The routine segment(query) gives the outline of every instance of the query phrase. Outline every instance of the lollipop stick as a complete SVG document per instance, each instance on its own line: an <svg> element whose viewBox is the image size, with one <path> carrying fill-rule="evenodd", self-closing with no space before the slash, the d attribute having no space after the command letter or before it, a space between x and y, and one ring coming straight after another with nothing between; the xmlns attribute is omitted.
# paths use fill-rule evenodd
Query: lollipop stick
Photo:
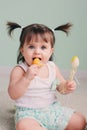
<svg viewBox="0 0 87 130"><path fill-rule="evenodd" d="M70 73L69 80L73 80L77 70L77 67L73 68L75 67L73 67Z"/></svg>

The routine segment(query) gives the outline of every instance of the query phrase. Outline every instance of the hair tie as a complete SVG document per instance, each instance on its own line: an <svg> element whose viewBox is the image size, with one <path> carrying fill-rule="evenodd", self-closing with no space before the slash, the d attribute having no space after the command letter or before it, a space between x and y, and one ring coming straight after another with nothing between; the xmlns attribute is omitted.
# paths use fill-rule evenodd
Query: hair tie
<svg viewBox="0 0 87 130"><path fill-rule="evenodd" d="M52 30L53 34L55 31L53 28Z"/></svg>
<svg viewBox="0 0 87 130"><path fill-rule="evenodd" d="M23 27L25 26L21 26L21 29L25 28Z"/></svg>

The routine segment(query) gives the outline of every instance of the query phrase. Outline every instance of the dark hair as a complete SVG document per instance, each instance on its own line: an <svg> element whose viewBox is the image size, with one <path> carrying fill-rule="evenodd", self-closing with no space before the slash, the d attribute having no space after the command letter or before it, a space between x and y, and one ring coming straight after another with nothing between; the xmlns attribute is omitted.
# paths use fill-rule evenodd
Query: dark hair
<svg viewBox="0 0 87 130"><path fill-rule="evenodd" d="M14 29L18 28L22 28L22 31L20 37L20 44L18 52L17 62L18 64L21 60L22 61L24 62L25 60L20 51L20 48L23 47L24 43L26 42L30 42L33 36L37 36L35 37L37 38L38 33L44 41L48 42L50 39L51 45L52 49L53 48L55 43L55 39L54 32L51 30L53 29L51 29L46 26L42 24L39 24L35 23L37 24L32 24L27 26L23 28L18 24L13 22L7 22L8 32L9 35L12 36L12 33ZM57 27L57 28L54 29L54 31L59 30L64 32L68 35L69 30L72 25L73 24L68 23L63 25ZM52 55L49 60L52 60L53 59Z"/></svg>

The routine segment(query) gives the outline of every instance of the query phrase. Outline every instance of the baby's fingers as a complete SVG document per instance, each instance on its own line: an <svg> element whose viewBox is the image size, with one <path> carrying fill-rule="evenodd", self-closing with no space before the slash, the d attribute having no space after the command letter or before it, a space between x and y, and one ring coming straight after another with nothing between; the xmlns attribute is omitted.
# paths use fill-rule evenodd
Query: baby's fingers
<svg viewBox="0 0 87 130"><path fill-rule="evenodd" d="M75 81L67 81L66 85L67 83L67 90L70 91L74 91L76 89L76 85Z"/></svg>
<svg viewBox="0 0 87 130"><path fill-rule="evenodd" d="M30 80L31 80L37 75L38 71L38 67L35 65L34 65L30 67L29 68L26 73L26 77Z"/></svg>
<svg viewBox="0 0 87 130"><path fill-rule="evenodd" d="M31 65L33 66L28 69L30 69L30 73L35 74L35 76L38 72L38 66L36 65Z"/></svg>

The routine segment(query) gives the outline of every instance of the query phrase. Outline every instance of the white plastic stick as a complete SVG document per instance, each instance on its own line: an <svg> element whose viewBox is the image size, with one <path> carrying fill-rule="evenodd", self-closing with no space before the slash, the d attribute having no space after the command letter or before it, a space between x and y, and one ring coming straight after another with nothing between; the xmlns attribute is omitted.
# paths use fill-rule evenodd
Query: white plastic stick
<svg viewBox="0 0 87 130"><path fill-rule="evenodd" d="M69 80L73 80L75 75L77 71L77 67L79 66L79 58L76 56L74 56L71 61L72 63L72 68L70 73Z"/></svg>

